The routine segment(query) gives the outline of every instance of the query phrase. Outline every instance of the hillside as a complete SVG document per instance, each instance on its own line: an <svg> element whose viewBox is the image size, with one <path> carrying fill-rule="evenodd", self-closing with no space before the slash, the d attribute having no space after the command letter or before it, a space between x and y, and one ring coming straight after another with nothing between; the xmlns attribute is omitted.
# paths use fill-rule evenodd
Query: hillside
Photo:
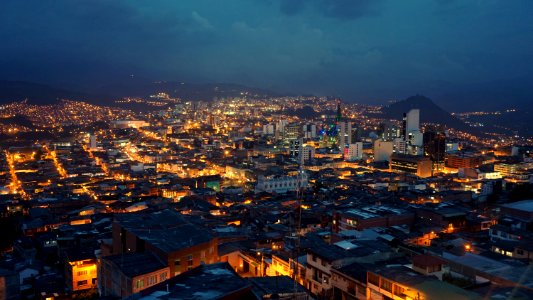
<svg viewBox="0 0 533 300"><path fill-rule="evenodd" d="M438 106L430 99L421 95L415 95L417 96L412 96L406 99L392 104L383 108L382 111L386 118L399 120L403 118L403 113L415 108L420 109L420 123L434 123L443 125L447 127L469 132L478 133L477 129L471 127Z"/></svg>
<svg viewBox="0 0 533 300"><path fill-rule="evenodd" d="M39 105L55 104L59 99L66 99L84 101L96 104L101 104L106 103L109 99L109 97L91 95L86 93L57 88L42 84L20 81L0 81L0 104L14 102L28 99L28 103Z"/></svg>

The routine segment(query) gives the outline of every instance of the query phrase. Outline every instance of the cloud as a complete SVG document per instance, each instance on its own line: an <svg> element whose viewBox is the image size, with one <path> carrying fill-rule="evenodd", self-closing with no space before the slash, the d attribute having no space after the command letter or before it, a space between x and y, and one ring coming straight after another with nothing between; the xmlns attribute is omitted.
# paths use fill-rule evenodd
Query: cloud
<svg viewBox="0 0 533 300"><path fill-rule="evenodd" d="M198 14L198 12L194 11L192 13L192 19L202 28L208 30L210 30L214 28L207 18L205 18Z"/></svg>
<svg viewBox="0 0 533 300"><path fill-rule="evenodd" d="M381 1L382 0L279 0L280 11L285 14L291 16L304 12L307 8L311 9L318 14L325 17L343 20L351 20L359 18L378 14L378 7Z"/></svg>

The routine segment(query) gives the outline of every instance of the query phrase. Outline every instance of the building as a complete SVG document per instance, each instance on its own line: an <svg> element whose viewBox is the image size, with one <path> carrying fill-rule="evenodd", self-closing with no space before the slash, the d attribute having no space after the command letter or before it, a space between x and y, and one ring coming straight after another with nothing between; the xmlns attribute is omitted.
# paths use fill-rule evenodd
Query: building
<svg viewBox="0 0 533 300"><path fill-rule="evenodd" d="M370 206L359 208L354 208L343 211L339 211L334 214L334 226L333 230L336 232L347 230L361 230L378 227L387 227L399 225L413 225L415 218L415 214L402 209L382 205L380 206Z"/></svg>
<svg viewBox="0 0 533 300"><path fill-rule="evenodd" d="M90 135L89 140L89 148L92 150L96 150L97 148L96 136L94 135Z"/></svg>
<svg viewBox="0 0 533 300"><path fill-rule="evenodd" d="M317 137L317 128L315 124L304 124L302 128L303 133L303 137L307 139L313 139Z"/></svg>
<svg viewBox="0 0 533 300"><path fill-rule="evenodd" d="M447 155L446 160L446 166L448 167L457 169L462 168L475 168L479 167L482 163L483 161L482 157L471 154L461 153L459 154L455 154Z"/></svg>
<svg viewBox="0 0 533 300"><path fill-rule="evenodd" d="M393 149L394 153L405 154L407 153L407 142L402 138L395 138L393 142Z"/></svg>
<svg viewBox="0 0 533 300"><path fill-rule="evenodd" d="M304 287L299 284L296 284L289 276L269 276L265 277L252 277L247 279L252 285L252 290L257 299L269 299L292 300L292 299L299 300L305 300L312 299Z"/></svg>
<svg viewBox="0 0 533 300"><path fill-rule="evenodd" d="M126 253L122 254L104 257L100 258L99 268L100 280L98 285L101 296L119 297L123 298L139 292L166 280L170 278L170 268L154 254L148 253Z"/></svg>
<svg viewBox="0 0 533 300"><path fill-rule="evenodd" d="M343 151L345 147L346 147L352 143L352 125L350 121L339 121L337 125L338 133L338 146L341 151Z"/></svg>
<svg viewBox="0 0 533 300"><path fill-rule="evenodd" d="M263 128L262 133L264 135L274 135L275 131L275 127L274 124L266 124L262 126L264 127Z"/></svg>
<svg viewBox="0 0 533 300"><path fill-rule="evenodd" d="M201 265L187 272L172 278L165 282L160 283L152 287L145 289L129 298L130 299L222 299L227 300L250 299L257 299L252 290L252 284L239 276L228 263L217 263L209 265Z"/></svg>
<svg viewBox="0 0 533 300"><path fill-rule="evenodd" d="M409 268L402 266L386 266L382 267L378 267L371 271L367 271L367 299L407 299L430 300L444 300L455 299L459 300L476 299L482 299L478 294L462 289L454 285L441 281L436 278L415 273Z"/></svg>
<svg viewBox="0 0 533 300"><path fill-rule="evenodd" d="M255 193L265 192L272 193L286 193L290 191L296 191L301 188L306 188L308 185L308 177L305 171L300 171L298 175L292 176L267 176L259 175L255 188Z"/></svg>
<svg viewBox="0 0 533 300"><path fill-rule="evenodd" d="M391 141L385 141L381 139L377 139L374 143L374 161L390 161L390 156L392 155L394 148L394 143Z"/></svg>
<svg viewBox="0 0 533 300"><path fill-rule="evenodd" d="M117 215L113 223L113 254L118 254L149 251L158 256L170 269L170 276L175 276L202 264L210 264L218 261L217 240L209 231L196 224L189 224L180 213L170 210L149 213L133 213Z"/></svg>
<svg viewBox="0 0 533 300"><path fill-rule="evenodd" d="M300 126L301 125L296 123L292 123L285 126L283 132L285 141L286 140L290 140L299 139L301 136L302 138L302 127Z"/></svg>
<svg viewBox="0 0 533 300"><path fill-rule="evenodd" d="M432 176L432 171L433 169L431 160L427 157L408 155L398 154L394 153L391 157L390 166L390 171L411 173L423 178Z"/></svg>
<svg viewBox="0 0 533 300"><path fill-rule="evenodd" d="M71 250L66 252L66 264L65 277L66 284L69 290L74 292L96 288L98 279L97 268L97 261L95 255L90 251L81 251Z"/></svg>
<svg viewBox="0 0 533 300"><path fill-rule="evenodd" d="M434 169L439 170L443 168L445 160L446 144L446 135L442 132L428 131L423 134L424 155L430 158L434 165Z"/></svg>
<svg viewBox="0 0 533 300"><path fill-rule="evenodd" d="M301 149L300 153L299 154L299 159L300 164L303 164L308 161L312 160L315 156L315 149L314 147L310 145L304 144Z"/></svg>
<svg viewBox="0 0 533 300"><path fill-rule="evenodd" d="M412 109L410 110L405 115L404 113L405 127L404 136L406 136L411 132L415 132L420 130L420 110L418 109Z"/></svg>
<svg viewBox="0 0 533 300"><path fill-rule="evenodd" d="M348 147L344 148L344 159L348 161L352 161L359 160L363 159L363 143L361 142L356 142L358 143L351 144L350 143Z"/></svg>

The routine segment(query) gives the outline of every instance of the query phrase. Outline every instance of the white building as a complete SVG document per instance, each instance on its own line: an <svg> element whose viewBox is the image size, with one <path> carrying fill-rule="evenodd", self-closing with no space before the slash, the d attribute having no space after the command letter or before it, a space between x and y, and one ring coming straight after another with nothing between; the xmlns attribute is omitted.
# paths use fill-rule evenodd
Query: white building
<svg viewBox="0 0 533 300"><path fill-rule="evenodd" d="M349 144L349 146L344 149L344 159L350 161L360 160L363 159L363 143L361 142L355 142L357 143Z"/></svg>
<svg viewBox="0 0 533 300"><path fill-rule="evenodd" d="M310 145L304 144L301 148L299 155L299 160L301 164L304 164L305 162L313 159L315 155L315 149L314 147Z"/></svg>
<svg viewBox="0 0 533 300"><path fill-rule="evenodd" d="M393 149L395 153L398 153L405 154L407 150L407 144L405 140L401 138L396 138L395 140L394 138Z"/></svg>
<svg viewBox="0 0 533 300"><path fill-rule="evenodd" d="M407 136L410 132L419 131L420 131L420 110L418 109L411 109L406 115L406 134Z"/></svg>
<svg viewBox="0 0 533 300"><path fill-rule="evenodd" d="M259 176L255 188L255 193L265 192L272 193L285 193L291 191L296 191L300 188L306 188L308 185L308 177L305 171L301 171L295 176Z"/></svg>
<svg viewBox="0 0 533 300"><path fill-rule="evenodd" d="M306 124L304 125L303 125L302 129L304 137L304 138L308 139L312 139L317 137L317 132L316 125L314 124Z"/></svg>
<svg viewBox="0 0 533 300"><path fill-rule="evenodd" d="M379 139L374 142L374 161L390 161L390 156L392 155L394 148L394 143L391 141L384 141L380 139Z"/></svg>
<svg viewBox="0 0 533 300"><path fill-rule="evenodd" d="M274 132L275 128L274 124L265 124L267 125L263 125L263 129L262 134L265 135L274 135Z"/></svg>
<svg viewBox="0 0 533 300"><path fill-rule="evenodd" d="M342 150L347 146L351 144L352 125L351 122L347 121L340 121L338 124L338 141L339 149Z"/></svg>

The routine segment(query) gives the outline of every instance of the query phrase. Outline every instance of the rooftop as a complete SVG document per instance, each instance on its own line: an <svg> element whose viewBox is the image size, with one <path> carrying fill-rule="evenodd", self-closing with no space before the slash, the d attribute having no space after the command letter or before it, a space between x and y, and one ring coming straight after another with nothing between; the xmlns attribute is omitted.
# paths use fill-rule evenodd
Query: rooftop
<svg viewBox="0 0 533 300"><path fill-rule="evenodd" d="M121 270L123 274L130 278L160 270L167 266L154 255L150 253L125 253L127 254L122 254L104 257L103 256L102 260L107 260L111 262L117 266Z"/></svg>

